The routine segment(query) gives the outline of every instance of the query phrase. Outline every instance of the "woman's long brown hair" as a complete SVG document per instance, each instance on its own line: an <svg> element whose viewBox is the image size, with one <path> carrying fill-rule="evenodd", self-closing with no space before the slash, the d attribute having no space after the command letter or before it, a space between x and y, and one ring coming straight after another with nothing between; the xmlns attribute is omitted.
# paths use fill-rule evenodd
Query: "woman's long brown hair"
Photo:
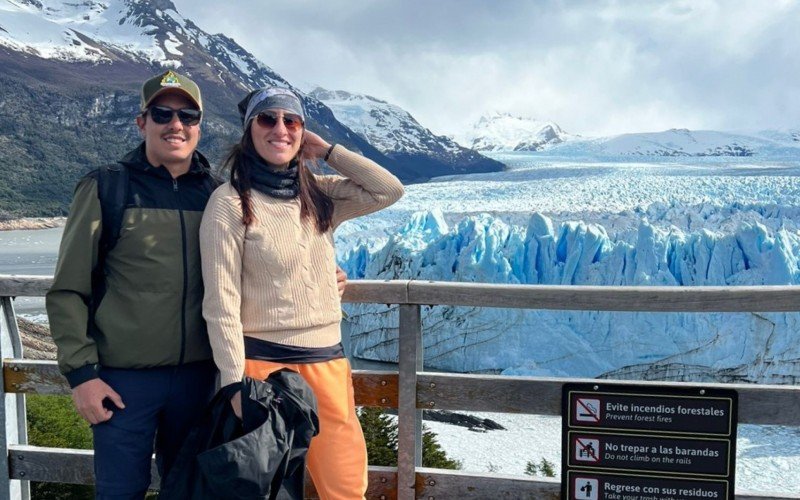
<svg viewBox="0 0 800 500"><path fill-rule="evenodd" d="M301 217L310 219L314 222L319 233L324 233L332 227L333 207L332 199L322 191L309 167L312 161L305 156L301 147L296 158L298 165L299 195L301 203ZM242 222L248 227L255 219L251 201L252 175L251 168L244 159L245 150L255 153L255 148L252 141L250 126L245 131L240 142L232 147L223 164L223 168L230 169L230 182L239 195L242 208Z"/></svg>

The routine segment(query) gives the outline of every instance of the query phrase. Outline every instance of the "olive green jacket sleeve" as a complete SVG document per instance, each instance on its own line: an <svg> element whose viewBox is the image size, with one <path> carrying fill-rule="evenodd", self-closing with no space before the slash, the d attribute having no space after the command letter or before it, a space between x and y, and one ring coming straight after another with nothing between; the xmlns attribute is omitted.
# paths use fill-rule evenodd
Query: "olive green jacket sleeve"
<svg viewBox="0 0 800 500"><path fill-rule="evenodd" d="M58 367L73 387L97 377L98 355L94 340L88 335L89 307L92 290L92 271L97 262L102 220L100 203L97 194L97 181L86 176L77 186L61 241L53 285L46 295L46 307L52 336L57 347Z"/></svg>

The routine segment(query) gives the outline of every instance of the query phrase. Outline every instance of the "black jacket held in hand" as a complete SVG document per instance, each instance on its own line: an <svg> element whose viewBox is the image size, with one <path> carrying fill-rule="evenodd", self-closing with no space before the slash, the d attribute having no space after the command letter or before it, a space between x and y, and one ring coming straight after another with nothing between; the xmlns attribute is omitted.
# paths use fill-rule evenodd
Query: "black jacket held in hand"
<svg viewBox="0 0 800 500"><path fill-rule="evenodd" d="M273 373L266 381L258 381L245 377L241 384L231 384L221 389L209 406L200 423L189 434L172 469L162 483L160 499L267 499L290 500L303 498L305 459L311 438L319 433L316 399L312 390L298 373L284 369ZM242 420L236 417L229 401L240 387L242 392Z"/></svg>

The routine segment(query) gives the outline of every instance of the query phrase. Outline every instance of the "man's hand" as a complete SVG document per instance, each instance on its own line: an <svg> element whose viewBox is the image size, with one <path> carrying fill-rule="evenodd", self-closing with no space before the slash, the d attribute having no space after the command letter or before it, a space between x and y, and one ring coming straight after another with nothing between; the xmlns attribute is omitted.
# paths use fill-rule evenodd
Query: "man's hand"
<svg viewBox="0 0 800 500"><path fill-rule="evenodd" d="M347 281L347 274L341 268L337 266L336 274L337 282L337 286L340 298L341 299L344 293L346 287Z"/></svg>
<svg viewBox="0 0 800 500"><path fill-rule="evenodd" d="M113 411L106 409L103 405L104 398L109 398L113 404L120 408L126 408L120 396L107 384L99 378L95 378L79 385L72 389L72 398L75 406L78 412L85 420L94 425L109 420L113 415Z"/></svg>

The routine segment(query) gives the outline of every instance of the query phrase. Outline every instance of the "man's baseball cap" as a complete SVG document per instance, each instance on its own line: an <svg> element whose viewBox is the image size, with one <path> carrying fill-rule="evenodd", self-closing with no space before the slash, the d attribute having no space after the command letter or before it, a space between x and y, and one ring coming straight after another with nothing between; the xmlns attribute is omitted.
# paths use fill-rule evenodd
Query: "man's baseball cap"
<svg viewBox="0 0 800 500"><path fill-rule="evenodd" d="M156 76L146 81L142 86L141 103L141 111L144 111L154 99L167 92L178 92L183 94L196 105L198 109L202 110L202 99L199 87L190 79L172 70L169 70L164 73Z"/></svg>

